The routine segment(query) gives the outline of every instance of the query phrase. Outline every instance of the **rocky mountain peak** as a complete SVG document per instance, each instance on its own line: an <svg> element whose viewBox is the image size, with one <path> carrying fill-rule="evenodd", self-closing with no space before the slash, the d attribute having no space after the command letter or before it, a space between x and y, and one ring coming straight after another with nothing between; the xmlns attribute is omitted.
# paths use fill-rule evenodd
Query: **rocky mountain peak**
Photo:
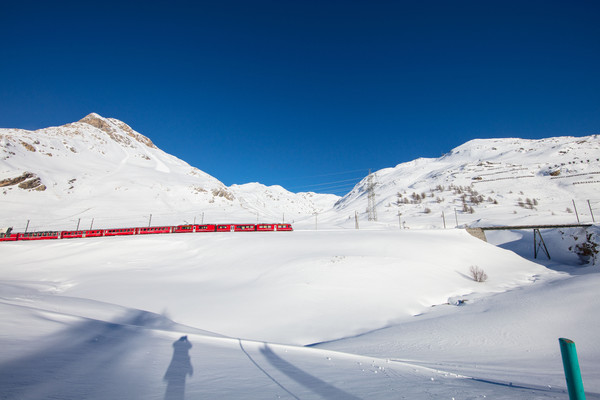
<svg viewBox="0 0 600 400"><path fill-rule="evenodd" d="M78 122L90 125L104 132L117 142L129 145L130 143L128 137L151 148L157 148L150 139L143 135L133 130L130 126L119 120L111 118L105 118L96 113L90 113Z"/></svg>

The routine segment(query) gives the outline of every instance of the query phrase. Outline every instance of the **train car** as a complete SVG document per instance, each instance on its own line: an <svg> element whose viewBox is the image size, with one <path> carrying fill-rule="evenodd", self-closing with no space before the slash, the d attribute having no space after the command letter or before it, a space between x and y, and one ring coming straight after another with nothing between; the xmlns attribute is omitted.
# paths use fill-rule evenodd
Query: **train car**
<svg viewBox="0 0 600 400"><path fill-rule="evenodd" d="M275 231L275 224L257 224L256 227L256 231Z"/></svg>
<svg viewBox="0 0 600 400"><path fill-rule="evenodd" d="M62 233L58 231L42 231L44 232L39 232L19 233L17 239L18 240L40 240L55 239L59 239Z"/></svg>
<svg viewBox="0 0 600 400"><path fill-rule="evenodd" d="M115 236L128 235L132 235L136 234L136 228L120 228L118 229L108 229L104 230L104 236Z"/></svg>
<svg viewBox="0 0 600 400"><path fill-rule="evenodd" d="M104 234L104 230L81 230L79 231L62 231L61 234L61 239L76 238L99 237L103 236Z"/></svg>
<svg viewBox="0 0 600 400"><path fill-rule="evenodd" d="M60 237L61 239L74 238L81 238L85 237L85 231L62 231Z"/></svg>
<svg viewBox="0 0 600 400"><path fill-rule="evenodd" d="M275 230L280 231L293 231L292 225L290 224L277 224L276 223Z"/></svg>
<svg viewBox="0 0 600 400"><path fill-rule="evenodd" d="M228 224L222 224L216 226L216 231L219 232L230 232L234 230L234 225Z"/></svg>
<svg viewBox="0 0 600 400"><path fill-rule="evenodd" d="M215 232L216 230L216 225L208 224L210 225L181 225L174 227L173 233L199 232Z"/></svg>
<svg viewBox="0 0 600 400"><path fill-rule="evenodd" d="M252 231L256 231L256 225L252 224L238 224L234 225L234 231L237 232Z"/></svg>
<svg viewBox="0 0 600 400"><path fill-rule="evenodd" d="M0 241L17 241L18 239L18 235L20 234L14 233L16 234L6 233L0 233Z"/></svg>
<svg viewBox="0 0 600 400"><path fill-rule="evenodd" d="M178 225L180 226L175 226L173 230L174 233L191 233L195 232L198 225Z"/></svg>
<svg viewBox="0 0 600 400"><path fill-rule="evenodd" d="M198 225L195 232L215 232L216 230L216 225L210 224L208 225Z"/></svg>
<svg viewBox="0 0 600 400"><path fill-rule="evenodd" d="M136 228L136 234L153 234L170 233L172 232L174 227L168 226L164 226L162 227L150 227Z"/></svg>
<svg viewBox="0 0 600 400"><path fill-rule="evenodd" d="M104 236L104 234L105 230L104 230L100 229L102 230L88 230L84 231L84 236L82 237L100 237Z"/></svg>

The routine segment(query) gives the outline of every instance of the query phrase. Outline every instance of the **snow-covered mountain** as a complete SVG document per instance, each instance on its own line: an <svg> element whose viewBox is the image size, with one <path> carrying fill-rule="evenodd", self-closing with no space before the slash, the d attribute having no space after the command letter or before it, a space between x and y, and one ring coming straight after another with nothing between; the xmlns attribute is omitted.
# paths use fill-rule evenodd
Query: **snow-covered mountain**
<svg viewBox="0 0 600 400"><path fill-rule="evenodd" d="M217 179L156 147L150 140L119 120L90 114L78 122L34 131L15 129L0 129L0 197L5 206L0 211L0 224L23 228L30 221L32 229L97 226L153 225L201 222L230 222L279 221L294 222L297 227L313 229L318 216L319 226L354 228L358 219L360 227L378 227L436 228L469 225L505 224L508 219L516 223L569 223L592 220L593 209L600 217L600 136L558 137L539 140L511 139L472 140L435 159L422 158L377 171L372 178L365 177L343 198L330 194L292 193L279 186L268 187L258 183L226 186ZM374 186L377 221L368 221L368 185Z"/></svg>
<svg viewBox="0 0 600 400"><path fill-rule="evenodd" d="M574 253L575 236L588 238L596 251L600 227L543 231L553 259L532 259L532 231L492 232L487 244L458 229L397 229L398 211L409 227L442 226L442 210L451 228L456 207L460 224L576 222L575 204L582 220L591 218L584 206L598 207L598 137L575 138L479 140L466 143L440 159L420 159L376 172L374 179L378 221L366 221L368 177L344 197L289 192L278 186L266 187L256 183L229 186L156 148L151 141L120 122L93 114L74 124L32 132L9 129L0 130L0 224L13 221L17 232L30 220L29 229L68 228L71 224L117 226L151 222L155 225L200 219L251 220L255 218L300 219L291 233L145 235L27 242L3 242L0 248L0 345L3 351L0 361L0 398L127 399L225 398L352 399L426 398L565 399L567 394L558 341L561 336L576 341L588 399L600 399L600 351L597 289L600 279L597 261ZM343 230L301 230L316 221L318 211L319 226L351 228ZM475 266L485 271L489 278L479 283L471 274ZM357 211L362 230L353 230Z"/></svg>
<svg viewBox="0 0 600 400"><path fill-rule="evenodd" d="M449 153L437 159L419 159L377 171L371 179L371 186L374 186L377 222L396 225L401 223L411 227L442 227L445 221L447 227L458 225L476 225L505 224L509 219L515 223L576 223L578 216L581 221L592 221L591 207L600 217L600 135L583 137L557 137L539 140L511 139L479 139L470 141L454 149ZM353 226L355 210L359 214L361 220L368 219L366 214L369 180L366 176L353 190L337 202L333 210L323 218Z"/></svg>
<svg viewBox="0 0 600 400"><path fill-rule="evenodd" d="M119 226L131 224L173 224L199 222L240 222L293 220L298 217L327 209L338 200L338 196L309 193L291 193L278 186L269 187L259 184L234 185L230 189L217 179L156 147L150 139L140 134L121 121L91 113L78 122L32 131L17 129L0 129L0 195L5 206L0 213L2 224L24 227L28 220L33 224L29 229L73 228L80 223L84 226Z"/></svg>

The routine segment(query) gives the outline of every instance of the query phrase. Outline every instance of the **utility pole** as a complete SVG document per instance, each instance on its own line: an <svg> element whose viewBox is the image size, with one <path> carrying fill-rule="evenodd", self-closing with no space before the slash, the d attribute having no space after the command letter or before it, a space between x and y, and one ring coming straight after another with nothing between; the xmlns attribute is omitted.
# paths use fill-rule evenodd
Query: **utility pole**
<svg viewBox="0 0 600 400"><path fill-rule="evenodd" d="M577 210L574 200L573 198L572 201L574 208L578 223L580 223L580 221Z"/></svg>
<svg viewBox="0 0 600 400"><path fill-rule="evenodd" d="M79 218L78 221L76 231L80 230L79 229L81 218Z"/></svg>
<svg viewBox="0 0 600 400"><path fill-rule="evenodd" d="M454 210L456 223L456 227L458 228L458 224L457 211L455 207Z"/></svg>
<svg viewBox="0 0 600 400"><path fill-rule="evenodd" d="M402 213L399 211L398 210L398 214L397 214L399 222L399 229L402 229L401 218Z"/></svg>
<svg viewBox="0 0 600 400"><path fill-rule="evenodd" d="M445 230L446 228L446 224L444 211L442 211L443 224L444 228Z"/></svg>
<svg viewBox="0 0 600 400"><path fill-rule="evenodd" d="M377 221L377 217L375 199L376 195L375 194L375 188L376 184L374 181L374 174L371 173L371 170L369 170L369 174L367 180L368 202L368 206L367 210L368 214L368 221Z"/></svg>
<svg viewBox="0 0 600 400"><path fill-rule="evenodd" d="M318 230L318 213L316 212L314 213L315 217L315 230Z"/></svg>
<svg viewBox="0 0 600 400"><path fill-rule="evenodd" d="M93 226L94 220L94 219L93 217L90 225L90 229L91 231Z"/></svg>
<svg viewBox="0 0 600 400"><path fill-rule="evenodd" d="M27 220L26 229L25 227L25 232L26 234L29 226L30 220Z"/></svg>
<svg viewBox="0 0 600 400"><path fill-rule="evenodd" d="M595 223L594 215L592 209L591 205L590 204L590 200L587 200L587 201L589 208L592 219L593 222Z"/></svg>
<svg viewBox="0 0 600 400"><path fill-rule="evenodd" d="M148 227L152 226L151 225L152 215L151 213L149 217L149 222Z"/></svg>
<svg viewBox="0 0 600 400"><path fill-rule="evenodd" d="M355 229L357 229L358 231L359 227L358 213L356 210L355 213Z"/></svg>

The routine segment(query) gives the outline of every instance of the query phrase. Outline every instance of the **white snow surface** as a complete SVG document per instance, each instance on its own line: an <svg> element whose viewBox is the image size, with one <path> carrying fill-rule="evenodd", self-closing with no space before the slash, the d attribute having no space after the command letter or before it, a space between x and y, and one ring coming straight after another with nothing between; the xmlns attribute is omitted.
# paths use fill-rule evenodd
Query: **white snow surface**
<svg viewBox="0 0 600 400"><path fill-rule="evenodd" d="M597 136L526 141L519 139L475 140L438 159L421 159L377 172L378 221L366 221L366 179L344 198L311 193L291 193L278 186L266 187L257 183L229 186L156 148L151 141L119 121L92 114L79 122L34 132L0 129L0 182L31 171L46 190L24 189L13 183L0 188L0 224L22 232L28 219L30 230L74 229L77 222L101 227L142 226L152 217L152 225L209 222L294 221L295 232L192 233L0 243L0 399L263 399L274 398L301 399L564 399L568 397L557 338L566 337L576 342L587 399L600 399L600 322L599 261L580 259L572 250L586 238L600 242L600 226L541 230L551 256L534 259L532 230L486 231L488 244L453 226L458 225L521 225L525 223L576 223L573 205L579 205L578 219L591 223L598 168ZM485 270L488 280L476 283L469 274L472 265ZM409 229L398 230L398 211ZM398 192L405 193L413 202L398 202ZM355 229L354 209L359 212L360 230ZM457 211L465 202L475 213ZM441 211L445 211L447 229L442 229ZM417 202L411 192L427 194ZM470 201L481 194L485 202Z"/></svg>

